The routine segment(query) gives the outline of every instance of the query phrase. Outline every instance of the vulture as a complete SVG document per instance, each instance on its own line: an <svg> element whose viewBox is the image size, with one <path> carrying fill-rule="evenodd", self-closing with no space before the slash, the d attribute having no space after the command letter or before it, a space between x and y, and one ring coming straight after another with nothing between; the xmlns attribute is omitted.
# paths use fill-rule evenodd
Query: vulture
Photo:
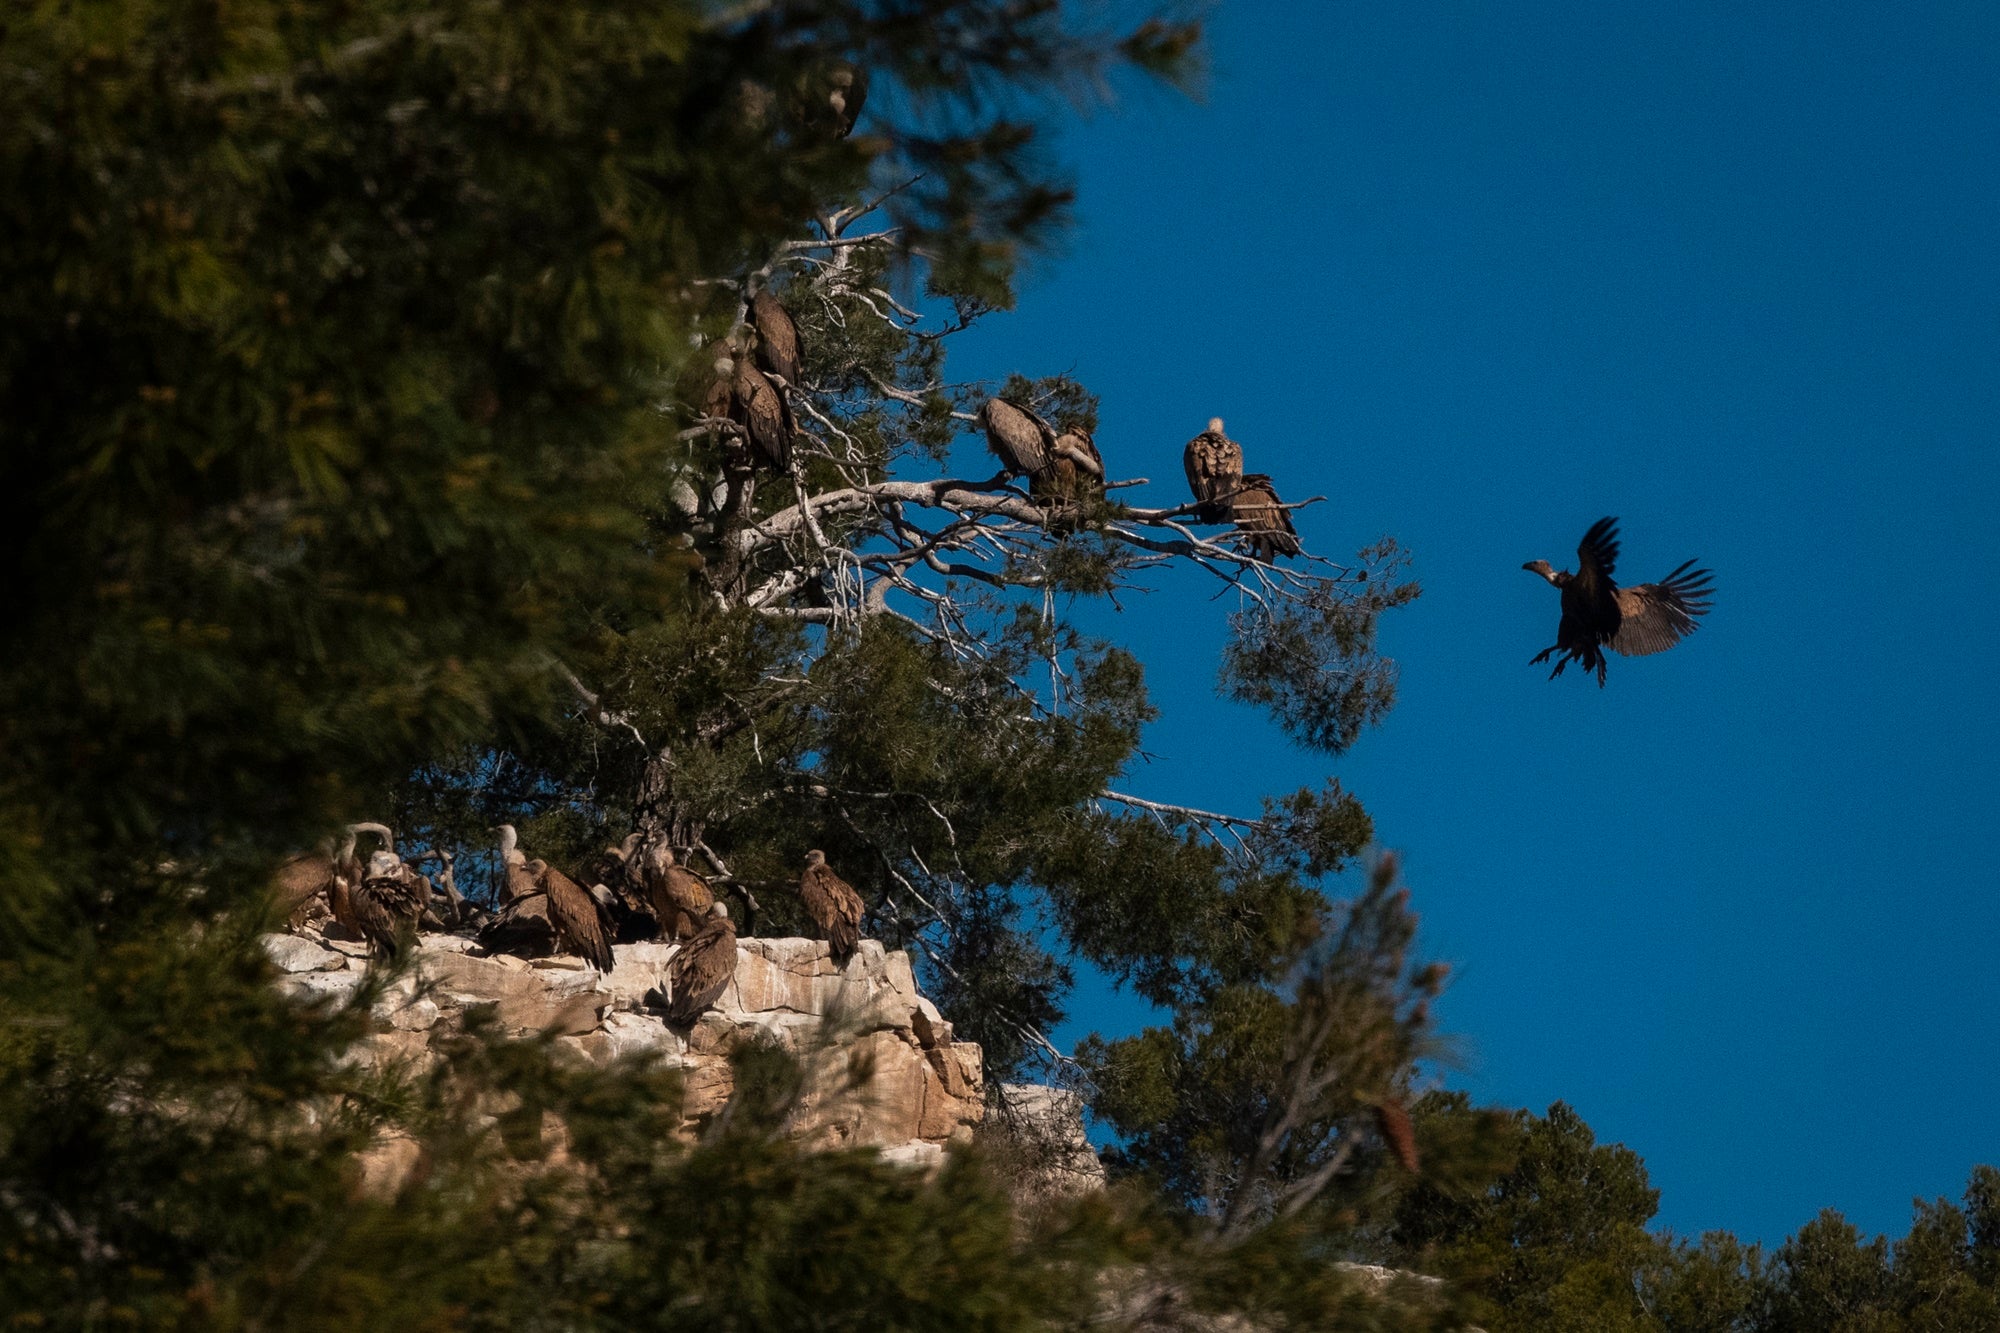
<svg viewBox="0 0 2000 1333"><path fill-rule="evenodd" d="M1394 1157L1405 1170L1415 1173L1420 1170L1420 1158L1412 1121L1407 1111L1398 1100L1385 1098L1374 1106L1378 1133Z"/></svg>
<svg viewBox="0 0 2000 1333"><path fill-rule="evenodd" d="M1243 459L1241 446L1226 436L1222 418L1210 419L1205 430L1187 443L1184 452L1184 467L1192 494L1199 505L1197 520L1207 523L1222 523L1231 517L1229 498L1241 485L1243 478Z"/></svg>
<svg viewBox="0 0 2000 1333"><path fill-rule="evenodd" d="M777 471L789 471L795 423L790 406L782 391L745 353L733 358L730 399L726 416L744 430L755 453L764 464Z"/></svg>
<svg viewBox="0 0 2000 1333"><path fill-rule="evenodd" d="M1605 647L1627 656L1649 655L1669 649L1697 628L1697 618L1710 610L1712 572L1695 568L1691 558L1658 582L1620 589L1612 579L1620 548L1615 517L1606 517L1591 526L1579 544L1577 572L1557 571L1545 560L1528 561L1522 566L1560 590L1561 613L1556 643L1530 660L1536 665L1559 653L1549 679L1559 677L1571 660L1580 662L1587 673L1594 670L1601 688L1606 680Z"/></svg>
<svg viewBox="0 0 2000 1333"><path fill-rule="evenodd" d="M710 886L702 877L679 865L670 847L662 838L646 850L640 861L639 874L657 920L662 938L670 940L684 940L696 935L716 901Z"/></svg>
<svg viewBox="0 0 2000 1333"><path fill-rule="evenodd" d="M846 138L851 134L865 104L869 86L868 72L860 67L842 63L835 66L826 77L830 88L826 100L839 138Z"/></svg>
<svg viewBox="0 0 2000 1333"><path fill-rule="evenodd" d="M431 883L415 872L395 851L386 849L372 853L365 876L347 894L352 922L343 920L342 924L358 931L370 944L379 948L385 957L393 958L398 951L399 938L417 929L430 902Z"/></svg>
<svg viewBox="0 0 2000 1333"><path fill-rule="evenodd" d="M829 942L831 954L835 962L844 964L858 947L864 904L859 894L828 867L823 851L813 850L808 852L806 866L799 883L800 896L818 932Z"/></svg>
<svg viewBox="0 0 2000 1333"><path fill-rule="evenodd" d="M677 950L667 964L668 1020L677 1025L689 1025L719 997L735 975L737 960L737 936L725 903L713 902L700 928Z"/></svg>
<svg viewBox="0 0 2000 1333"><path fill-rule="evenodd" d="M358 835L365 832L376 834L384 842L384 850L393 856L394 836L386 826L375 823L355 823L347 826L346 835L339 848L331 857L330 875L323 886L327 894L329 908L336 922L356 940L371 940L357 910L356 899L367 873L356 851Z"/></svg>
<svg viewBox="0 0 2000 1333"><path fill-rule="evenodd" d="M999 459L1007 473L1036 479L1049 476L1051 462L1058 439L1052 427L1034 412L998 397L987 399L976 416L986 435L989 448Z"/></svg>
<svg viewBox="0 0 2000 1333"><path fill-rule="evenodd" d="M801 385L802 345L795 321L783 305L769 291L759 291L749 305L750 322L756 333L755 360L765 372L781 377L785 384L795 389Z"/></svg>
<svg viewBox="0 0 2000 1333"><path fill-rule="evenodd" d="M1237 532L1248 535L1250 552L1259 560L1270 563L1280 556L1297 556L1302 549L1288 511L1283 508L1269 476L1262 474L1247 474L1242 476L1233 498L1228 500Z"/></svg>
<svg viewBox="0 0 2000 1333"><path fill-rule="evenodd" d="M294 854L281 863L274 877L273 883L278 902L286 912L288 926L295 930L310 920L312 902L323 893L330 896L335 876L334 845L329 839L318 852Z"/></svg>
<svg viewBox="0 0 2000 1333"><path fill-rule="evenodd" d="M1105 472L1103 461L1089 432L1073 428L1058 435L1053 443L1049 465L1045 472L1031 476L1030 492L1037 497L1073 502L1101 496L1104 490Z"/></svg>
<svg viewBox="0 0 2000 1333"><path fill-rule="evenodd" d="M632 859L644 835L634 831L617 846L605 848L582 866L577 880L592 890L594 897L600 887L609 894L617 941L624 942L652 938L657 932L657 925L639 877L639 867Z"/></svg>
<svg viewBox="0 0 2000 1333"><path fill-rule="evenodd" d="M547 896L550 920L555 928L557 947L582 957L601 972L610 973L615 965L612 943L613 929L606 910L594 897L566 875L537 858L526 863L525 869Z"/></svg>
<svg viewBox="0 0 2000 1333"><path fill-rule="evenodd" d="M528 872L528 860L518 846L518 832L512 824L503 824L496 827L501 836L500 852L503 877L499 900L503 905L542 890L535 876Z"/></svg>

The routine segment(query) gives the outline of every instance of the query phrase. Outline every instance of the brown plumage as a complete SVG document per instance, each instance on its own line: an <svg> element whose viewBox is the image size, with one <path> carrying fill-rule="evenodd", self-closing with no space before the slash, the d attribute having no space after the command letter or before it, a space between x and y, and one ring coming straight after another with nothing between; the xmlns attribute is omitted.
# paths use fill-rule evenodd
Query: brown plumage
<svg viewBox="0 0 2000 1333"><path fill-rule="evenodd" d="M617 846L607 847L587 860L579 869L577 881L594 893L600 885L610 895L612 913L616 927L615 940L622 942L650 938L657 933L657 925L633 857L644 835L634 831Z"/></svg>
<svg viewBox="0 0 2000 1333"><path fill-rule="evenodd" d="M394 852L385 850L372 854L366 875L349 892L352 923L342 922L358 932L386 957L395 957L402 938L415 932L429 903L429 884Z"/></svg>
<svg viewBox="0 0 2000 1333"><path fill-rule="evenodd" d="M866 906L858 893L831 870L822 851L814 850L808 853L806 867L801 876L798 890L808 914L821 936L827 940L834 961L844 963L854 952L860 940L860 924Z"/></svg>
<svg viewBox="0 0 2000 1333"><path fill-rule="evenodd" d="M1243 479L1243 456L1241 446L1226 436L1222 418L1210 419L1206 429L1188 442L1184 450L1184 467L1192 494L1200 506L1196 516L1203 523L1220 523L1231 520L1232 510L1229 498L1238 488Z"/></svg>
<svg viewBox="0 0 2000 1333"><path fill-rule="evenodd" d="M661 938L671 940L686 940L698 932L716 900L707 880L678 864L670 847L663 839L646 848L640 857L639 874L659 925Z"/></svg>
<svg viewBox="0 0 2000 1333"><path fill-rule="evenodd" d="M776 384L755 365L749 355L739 353L734 359L728 416L747 433L756 460L779 472L789 471L795 423L789 403Z"/></svg>
<svg viewBox="0 0 2000 1333"><path fill-rule="evenodd" d="M1262 474L1247 474L1241 477L1236 494L1229 502L1237 532L1249 535L1249 550L1259 560L1269 563L1282 556L1297 556L1302 549L1288 511L1283 508L1269 476Z"/></svg>
<svg viewBox="0 0 2000 1333"><path fill-rule="evenodd" d="M749 320L756 333L755 357L762 369L783 379L784 383L795 389L800 387L803 348L796 324L789 312L770 291L759 291L749 305Z"/></svg>
<svg viewBox="0 0 2000 1333"><path fill-rule="evenodd" d="M285 912L288 926L295 931L309 919L314 900L323 894L330 894L335 874L332 843L328 841L319 852L295 854L282 863L274 875L273 890L278 904Z"/></svg>
<svg viewBox="0 0 2000 1333"><path fill-rule="evenodd" d="M350 824L341 845L331 858L332 875L326 886L329 908L336 922L357 941L369 939L356 910L355 895L367 873L357 853L358 835L363 832L375 833L382 838L386 849L393 847L393 840L385 826L373 824Z"/></svg>
<svg viewBox="0 0 2000 1333"><path fill-rule="evenodd" d="M1386 1145L1404 1169L1416 1174L1420 1168L1420 1159L1412 1121L1405 1108L1395 1099L1383 1099L1375 1107L1378 1132Z"/></svg>
<svg viewBox="0 0 2000 1333"><path fill-rule="evenodd" d="M1076 502L1099 497L1104 493L1105 470L1102 458L1090 433L1073 427L1059 434L1053 443L1047 468L1030 478L1030 493L1036 497L1061 502Z"/></svg>
<svg viewBox="0 0 2000 1333"><path fill-rule="evenodd" d="M1620 549L1615 517L1606 517L1591 526L1579 545L1577 571L1557 571L1545 560L1528 561L1522 566L1561 590L1561 612L1556 643L1530 660L1536 665L1559 653L1549 679L1559 677L1571 660L1580 662L1586 672L1595 671L1601 688L1606 682L1607 668L1604 647L1628 656L1648 655L1669 649L1697 628L1697 618L1709 611L1713 574L1687 560L1659 582L1620 589L1613 578Z"/></svg>
<svg viewBox="0 0 2000 1333"><path fill-rule="evenodd" d="M674 954L667 965L668 1020L677 1025L690 1024L715 1001L734 978L737 960L737 935L725 904L713 902L700 928Z"/></svg>
<svg viewBox="0 0 2000 1333"><path fill-rule="evenodd" d="M846 138L852 133L865 103L869 86L869 75L864 68L840 63L831 69L827 77L828 88L827 103L835 131L839 137Z"/></svg>
<svg viewBox="0 0 2000 1333"><path fill-rule="evenodd" d="M572 879L537 857L524 867L547 895L550 919L556 933L557 947L582 957L601 972L610 973L615 965L612 943L613 929L603 906Z"/></svg>
<svg viewBox="0 0 2000 1333"><path fill-rule="evenodd" d="M1057 439L1054 429L1036 413L996 396L989 398L979 411L978 420L986 435L989 448L1002 463L1007 472L1032 479L1048 475Z"/></svg>

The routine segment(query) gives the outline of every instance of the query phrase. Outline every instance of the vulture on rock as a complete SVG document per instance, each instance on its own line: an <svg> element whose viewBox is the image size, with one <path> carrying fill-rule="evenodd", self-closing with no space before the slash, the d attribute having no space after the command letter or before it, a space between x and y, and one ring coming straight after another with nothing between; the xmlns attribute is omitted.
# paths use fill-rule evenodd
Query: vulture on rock
<svg viewBox="0 0 2000 1333"><path fill-rule="evenodd" d="M1590 527L1579 546L1577 572L1557 571L1545 559L1526 562L1523 566L1560 590L1561 613L1556 643L1530 660L1536 665L1559 653L1550 680L1560 676L1571 660L1580 662L1587 673L1594 670L1601 688L1606 680L1605 647L1627 656L1648 655L1669 649L1697 628L1697 618L1709 611L1713 575L1689 559L1659 582L1620 589L1612 579L1620 548L1615 518L1605 517Z"/></svg>
<svg viewBox="0 0 2000 1333"><path fill-rule="evenodd" d="M1200 506L1196 518L1203 523L1222 523L1232 517L1230 498L1243 481L1243 458L1241 446L1226 436L1222 418L1210 419L1205 430L1187 443L1184 452L1184 467L1192 494Z"/></svg>
<svg viewBox="0 0 2000 1333"><path fill-rule="evenodd" d="M1297 556L1302 549L1288 511L1283 508L1269 476L1262 474L1246 474L1240 478L1235 495L1229 501L1236 531L1248 535L1250 552L1259 560L1270 563L1280 556Z"/></svg>
<svg viewBox="0 0 2000 1333"><path fill-rule="evenodd" d="M343 925L356 930L386 957L395 957L402 937L415 932L430 904L431 885L393 851L384 849L372 854L364 878L348 892L352 922L342 921Z"/></svg>
<svg viewBox="0 0 2000 1333"><path fill-rule="evenodd" d="M768 291L759 291L750 303L749 318L756 335L755 358L763 370L781 377L785 384L796 390L801 385L802 345L795 321L783 305Z"/></svg>
<svg viewBox="0 0 2000 1333"><path fill-rule="evenodd" d="M698 933L716 900L707 880L680 865L664 838L646 849L641 858L639 874L659 925L660 937L667 940L686 940Z"/></svg>
<svg viewBox="0 0 2000 1333"><path fill-rule="evenodd" d="M607 911L596 899L569 877L538 858L528 862L525 868L547 896L550 920L555 929L557 947L582 957L600 972L609 974L615 966L612 944L613 928Z"/></svg>
<svg viewBox="0 0 2000 1333"><path fill-rule="evenodd" d="M528 859L518 846L518 832L512 824L503 824L495 827L501 836L500 852L503 878L499 901L504 905L542 890L535 876L528 872Z"/></svg>
<svg viewBox="0 0 2000 1333"><path fill-rule="evenodd" d="M1030 410L995 396L987 400L978 412L978 420L986 435L989 448L999 459L1008 473L1034 479L1048 477L1057 441L1056 433L1046 421Z"/></svg>
<svg viewBox="0 0 2000 1333"><path fill-rule="evenodd" d="M639 876L639 867L633 858L644 835L634 831L616 847L607 847L589 859L580 869L577 882L591 889L594 897L600 887L608 893L615 927L615 942L629 942L653 938L658 932L658 925Z"/></svg>
<svg viewBox="0 0 2000 1333"><path fill-rule="evenodd" d="M674 954L667 964L668 997L668 1021L681 1027L692 1023L720 996L734 976L737 962L737 936L725 903L714 902L698 930Z"/></svg>
<svg viewBox="0 0 2000 1333"><path fill-rule="evenodd" d="M833 961L844 964L858 947L861 921L865 906L859 894L831 870L822 851L813 850L808 852L806 866L799 883L799 892L808 914L820 934L828 941Z"/></svg>

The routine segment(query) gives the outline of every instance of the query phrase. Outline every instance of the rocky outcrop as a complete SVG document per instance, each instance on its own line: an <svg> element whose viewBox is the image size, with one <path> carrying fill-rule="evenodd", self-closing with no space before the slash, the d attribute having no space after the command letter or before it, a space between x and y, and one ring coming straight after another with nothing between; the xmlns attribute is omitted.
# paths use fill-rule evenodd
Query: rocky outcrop
<svg viewBox="0 0 2000 1333"><path fill-rule="evenodd" d="M1025 1203L1072 1197L1104 1188L1106 1171L1084 1128L1082 1095L1068 1089L1038 1084L1000 1084L993 1109L980 1131L986 1143L1005 1161L1018 1198Z"/></svg>
<svg viewBox="0 0 2000 1333"><path fill-rule="evenodd" d="M347 1057L368 1067L392 1063L423 1070L436 1063L433 1036L455 1030L469 1013L482 1012L509 1036L548 1035L567 1058L594 1065L639 1058L684 1072L683 1129L691 1134L726 1104L734 1089L730 1053L749 1040L775 1043L801 1059L802 1088L786 1128L812 1147L872 1147L894 1160L924 1167L940 1161L946 1144L967 1140L984 1115L983 1066L979 1045L955 1040L950 1023L917 991L908 956L865 940L844 966L834 964L824 940L740 939L735 976L714 1006L689 1027L670 1027L657 1010L668 988L667 965L678 945L652 942L615 945L613 970L602 974L569 956L526 959L488 952L463 936L419 936L411 965L387 987L374 1006L374 1030ZM347 1000L367 974L366 950L328 929L265 937L265 948L282 974L280 987L303 1001Z"/></svg>

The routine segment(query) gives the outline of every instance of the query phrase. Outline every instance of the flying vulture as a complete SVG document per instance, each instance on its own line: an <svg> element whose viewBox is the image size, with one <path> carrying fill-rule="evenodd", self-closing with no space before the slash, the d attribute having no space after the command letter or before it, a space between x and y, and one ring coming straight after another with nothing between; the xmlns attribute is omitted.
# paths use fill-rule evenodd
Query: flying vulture
<svg viewBox="0 0 2000 1333"><path fill-rule="evenodd" d="M675 951L667 966L668 1020L675 1025L689 1025L721 995L735 975L737 960L737 936L725 903L713 902L699 930Z"/></svg>
<svg viewBox="0 0 2000 1333"><path fill-rule="evenodd" d="M1577 572L1557 571L1545 560L1533 560L1522 565L1560 590L1561 614L1556 643L1530 660L1536 665L1559 653L1549 679L1559 677L1571 660L1580 662L1586 672L1595 671L1601 688L1606 680L1605 646L1626 656L1648 655L1669 649L1697 628L1697 618L1709 611L1712 574L1688 559L1659 582L1620 589L1612 579L1620 548L1615 517L1606 517L1591 526L1579 544Z"/></svg>
<svg viewBox="0 0 2000 1333"><path fill-rule="evenodd" d="M612 946L613 927L605 907L573 880L537 857L527 862L525 869L547 896L550 920L555 930L557 947L582 957L601 972L608 973L616 966Z"/></svg>
<svg viewBox="0 0 2000 1333"><path fill-rule="evenodd" d="M1046 421L1030 410L995 396L987 400L978 413L978 420L985 432L989 448L1000 460L1008 473L1033 479L1047 477L1057 441L1056 433Z"/></svg>
<svg viewBox="0 0 2000 1333"><path fill-rule="evenodd" d="M1206 429L1188 442L1184 451L1184 467L1193 496L1200 505L1196 517L1202 523L1222 523L1231 517L1230 496L1240 487L1243 477L1243 459L1241 446L1226 436L1222 418L1210 419Z"/></svg>
<svg viewBox="0 0 2000 1333"><path fill-rule="evenodd" d="M385 849L372 853L365 876L347 892L351 921L343 920L341 924L357 931L387 958L397 955L400 937L416 931L430 903L431 885L393 851Z"/></svg>
<svg viewBox="0 0 2000 1333"><path fill-rule="evenodd" d="M1073 428L1057 435L1051 448L1049 465L1045 471L1031 477L1030 492L1037 497L1072 502L1101 496L1104 490L1105 470L1101 456L1089 432Z"/></svg>
<svg viewBox="0 0 2000 1333"><path fill-rule="evenodd" d="M777 385L755 365L749 355L740 353L734 357L728 417L744 430L757 457L767 466L781 472L789 471L795 423L789 403Z"/></svg>
<svg viewBox="0 0 2000 1333"><path fill-rule="evenodd" d="M859 894L828 867L822 850L808 851L806 866L799 883L799 892L808 913L819 933L829 942L831 955L835 962L844 964L858 946L864 904Z"/></svg>
<svg viewBox="0 0 2000 1333"><path fill-rule="evenodd" d="M795 321L783 305L768 291L759 291L750 303L749 317L756 334L755 359L764 371L781 377L785 384L797 390L801 384L802 345Z"/></svg>
<svg viewBox="0 0 2000 1333"><path fill-rule="evenodd" d="M638 872L658 922L661 937L668 940L686 940L697 933L716 900L708 883L700 876L678 864L672 851L663 837L641 855Z"/></svg>
<svg viewBox="0 0 2000 1333"><path fill-rule="evenodd" d="M1233 498L1229 500L1236 530L1249 536L1249 548L1256 559L1269 563L1281 556L1297 556L1302 550L1288 511L1283 508L1269 476L1262 474L1246 474L1241 477Z"/></svg>

